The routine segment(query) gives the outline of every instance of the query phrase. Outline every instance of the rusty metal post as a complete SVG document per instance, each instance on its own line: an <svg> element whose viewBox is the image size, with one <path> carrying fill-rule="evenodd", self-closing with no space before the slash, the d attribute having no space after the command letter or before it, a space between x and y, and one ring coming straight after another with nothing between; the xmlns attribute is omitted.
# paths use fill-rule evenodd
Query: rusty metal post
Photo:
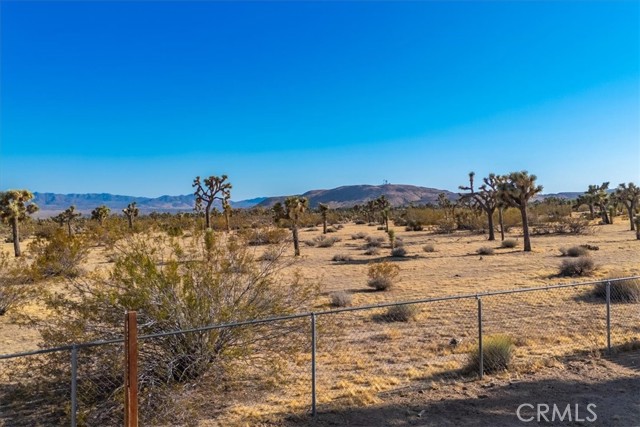
<svg viewBox="0 0 640 427"><path fill-rule="evenodd" d="M138 391L137 370L138 360L137 325L137 317L135 311L127 311L125 319L125 377L124 381L125 389L125 406L124 423L125 427L138 427Z"/></svg>

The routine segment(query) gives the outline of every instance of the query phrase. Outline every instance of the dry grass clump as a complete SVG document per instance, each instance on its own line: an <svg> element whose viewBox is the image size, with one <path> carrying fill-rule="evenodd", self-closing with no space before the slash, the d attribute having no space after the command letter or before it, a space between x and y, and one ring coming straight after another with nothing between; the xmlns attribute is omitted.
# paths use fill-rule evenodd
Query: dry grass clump
<svg viewBox="0 0 640 427"><path fill-rule="evenodd" d="M375 255L379 255L380 253L380 249L376 247L370 247L372 248L368 248L364 253L366 255L372 256Z"/></svg>
<svg viewBox="0 0 640 427"><path fill-rule="evenodd" d="M585 276L590 274L596 269L594 261L590 257L586 256L582 256L575 259L565 259L560 266L559 276L570 277L576 277Z"/></svg>
<svg viewBox="0 0 640 427"><path fill-rule="evenodd" d="M253 246L272 244L279 244L285 241L288 237L288 233L285 229L277 228L260 228L258 229L251 229L242 233L245 238L248 245Z"/></svg>
<svg viewBox="0 0 640 427"><path fill-rule="evenodd" d="M435 246L434 244L427 244L423 246L423 251L428 253L432 253L436 251Z"/></svg>
<svg viewBox="0 0 640 427"><path fill-rule="evenodd" d="M365 246L364 244L365 249L373 248L377 248L381 247L384 242L384 237L376 236L367 236Z"/></svg>
<svg viewBox="0 0 640 427"><path fill-rule="evenodd" d="M391 254L392 257L403 257L407 256L407 251L403 246L399 246L392 249Z"/></svg>
<svg viewBox="0 0 640 427"><path fill-rule="evenodd" d="M282 251L275 248L271 248L267 250L258 258L258 260L263 261L270 261L268 262L274 261L278 259L282 256Z"/></svg>
<svg viewBox="0 0 640 427"><path fill-rule="evenodd" d="M506 370L510 367L512 360L515 346L512 338L507 335L499 334L483 337L483 373L492 373ZM476 347L474 351L470 353L467 368L471 372L479 372L480 354L479 349Z"/></svg>
<svg viewBox="0 0 640 427"><path fill-rule="evenodd" d="M588 255L588 250L586 247L580 246L572 246L574 247L566 248L562 247L558 250L561 252L561 256L575 257L579 257Z"/></svg>
<svg viewBox="0 0 640 427"><path fill-rule="evenodd" d="M513 248L517 247L518 243L515 239L507 239L501 242L501 248Z"/></svg>
<svg viewBox="0 0 640 427"><path fill-rule="evenodd" d="M408 322L416 318L418 309L413 305L404 304L406 305L402 305L392 306L387 309L385 313L376 316L375 319L379 321L390 322Z"/></svg>
<svg viewBox="0 0 640 427"><path fill-rule="evenodd" d="M627 279L623 280L610 282L610 298L611 302L630 303L640 303L640 279ZM593 292L596 297L606 300L606 282L602 282L597 284Z"/></svg>
<svg viewBox="0 0 640 427"><path fill-rule="evenodd" d="M490 247L485 246L480 248L476 251L477 254L482 255L492 255L496 252L495 251L494 249Z"/></svg>
<svg viewBox="0 0 640 427"><path fill-rule="evenodd" d="M351 239L354 240L364 239L367 238L368 235L366 233L362 232L358 232L351 235Z"/></svg>
<svg viewBox="0 0 640 427"><path fill-rule="evenodd" d="M330 294L330 302L331 306L336 307L346 307L352 305L352 294L348 293L344 291L338 291Z"/></svg>
<svg viewBox="0 0 640 427"><path fill-rule="evenodd" d="M332 261L337 262L348 262L353 260L353 259L350 255L344 254L337 254L333 256Z"/></svg>
<svg viewBox="0 0 640 427"><path fill-rule="evenodd" d="M369 278L367 285L379 291L383 291L389 289L393 284L393 282L399 274L400 269L397 265L386 262L381 262L370 265L367 273Z"/></svg>
<svg viewBox="0 0 640 427"><path fill-rule="evenodd" d="M320 248L326 248L331 247L336 243L340 241L341 241L341 239L337 237L328 237L324 235L321 235L313 239L314 245Z"/></svg>

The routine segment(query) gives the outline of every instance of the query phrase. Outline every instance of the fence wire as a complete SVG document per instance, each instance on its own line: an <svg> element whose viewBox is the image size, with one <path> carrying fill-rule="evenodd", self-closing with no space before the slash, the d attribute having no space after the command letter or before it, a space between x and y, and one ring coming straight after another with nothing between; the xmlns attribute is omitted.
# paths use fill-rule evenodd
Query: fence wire
<svg viewBox="0 0 640 427"><path fill-rule="evenodd" d="M337 408L359 407L381 402L387 394L478 378L480 320L484 345L497 337L505 337L515 345L513 363L516 367L535 368L568 356L598 355L609 350L640 349L640 300L626 289L623 281L612 281L609 290L610 303L607 308L607 286L605 282L480 294L328 311L166 333L138 338L139 425L152 426L225 426L246 424L246 419L257 419L267 424L277 424L284 414L291 420L308 419L315 409L320 413ZM119 426L123 424L124 378L124 343L120 342L90 343L49 350L45 353L0 356L0 426ZM484 366L484 373L489 373L491 366Z"/></svg>

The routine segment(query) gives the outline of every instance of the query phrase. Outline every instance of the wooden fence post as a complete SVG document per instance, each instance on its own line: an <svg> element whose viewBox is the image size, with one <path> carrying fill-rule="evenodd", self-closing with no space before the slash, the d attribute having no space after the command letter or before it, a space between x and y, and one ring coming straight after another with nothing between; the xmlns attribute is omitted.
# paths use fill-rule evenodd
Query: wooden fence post
<svg viewBox="0 0 640 427"><path fill-rule="evenodd" d="M138 360L137 325L137 317L135 311L127 311L125 317L125 346L124 350L125 354L125 406L124 423L125 427L138 427L138 387L137 370Z"/></svg>

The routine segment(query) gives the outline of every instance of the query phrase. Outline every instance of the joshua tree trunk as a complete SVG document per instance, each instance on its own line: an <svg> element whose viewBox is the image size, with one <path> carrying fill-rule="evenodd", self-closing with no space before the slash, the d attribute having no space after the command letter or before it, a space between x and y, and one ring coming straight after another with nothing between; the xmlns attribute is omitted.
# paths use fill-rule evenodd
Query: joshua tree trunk
<svg viewBox="0 0 640 427"><path fill-rule="evenodd" d="M130 229L133 229L133 219L132 215L127 215L128 223Z"/></svg>
<svg viewBox="0 0 640 427"><path fill-rule="evenodd" d="M599 208L600 208L602 220L604 224L611 224L609 217L607 213L606 207L604 205L600 205Z"/></svg>
<svg viewBox="0 0 640 427"><path fill-rule="evenodd" d="M296 223L292 227L292 232L294 244L294 256L298 256L300 255L300 251L298 233L298 228Z"/></svg>
<svg viewBox="0 0 640 427"><path fill-rule="evenodd" d="M327 217L325 213L323 216L323 234L327 234Z"/></svg>
<svg viewBox="0 0 640 427"><path fill-rule="evenodd" d="M501 241L505 241L504 227L503 214L503 210L504 209L500 208L498 210L499 221L501 237Z"/></svg>
<svg viewBox="0 0 640 427"><path fill-rule="evenodd" d="M630 223L630 229L631 231L636 230L634 220L634 216L635 206L633 205L628 205L627 207Z"/></svg>
<svg viewBox="0 0 640 427"><path fill-rule="evenodd" d="M210 215L211 203L208 203L205 209L205 229L209 229L210 227Z"/></svg>
<svg viewBox="0 0 640 427"><path fill-rule="evenodd" d="M528 221L528 217L526 207L521 207L520 209L521 213L523 230L524 246L524 251L527 252L531 251L531 246L529 230Z"/></svg>
<svg viewBox="0 0 640 427"><path fill-rule="evenodd" d="M592 204L589 204L588 207L589 207L590 217L593 220L595 218L594 207Z"/></svg>
<svg viewBox="0 0 640 427"><path fill-rule="evenodd" d="M68 221L67 224L68 232L68 236L71 237L72 235L71 221Z"/></svg>
<svg viewBox="0 0 640 427"><path fill-rule="evenodd" d="M226 210L224 213L225 221L226 231L229 232L230 232L230 221L229 214Z"/></svg>
<svg viewBox="0 0 640 427"><path fill-rule="evenodd" d="M18 220L15 216L12 220L12 229L13 241L14 251L15 257L19 257L21 256L21 252L19 239Z"/></svg>
<svg viewBox="0 0 640 427"><path fill-rule="evenodd" d="M492 209L491 211L487 211L488 217L488 221L489 235L488 240L490 241L494 241L495 239L493 216L494 211Z"/></svg>

